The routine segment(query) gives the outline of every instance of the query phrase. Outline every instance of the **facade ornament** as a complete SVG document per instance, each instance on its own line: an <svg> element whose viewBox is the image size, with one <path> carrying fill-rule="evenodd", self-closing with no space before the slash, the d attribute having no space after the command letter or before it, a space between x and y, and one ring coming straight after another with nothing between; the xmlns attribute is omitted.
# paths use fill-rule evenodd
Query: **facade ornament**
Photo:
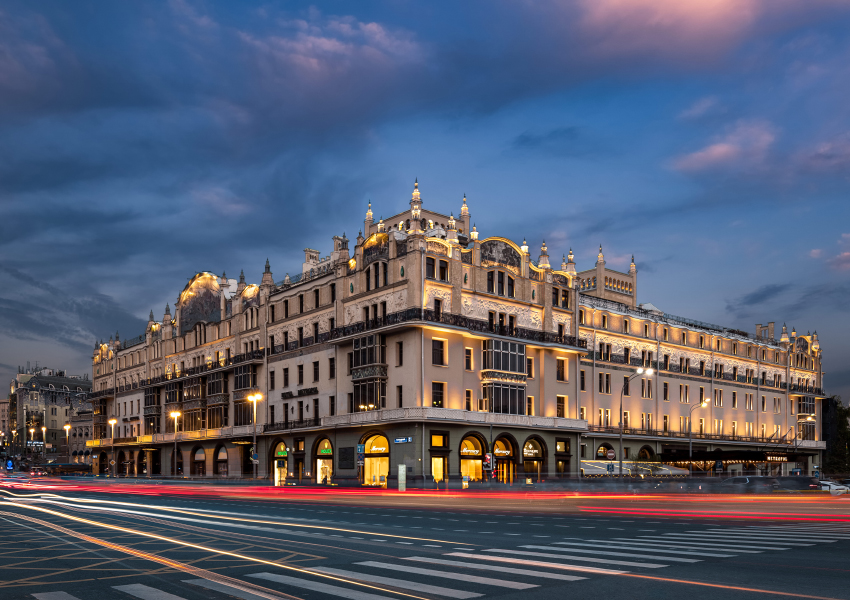
<svg viewBox="0 0 850 600"><path fill-rule="evenodd" d="M528 254L529 249L526 239L524 238L521 246L521 250L524 254Z"/></svg>
<svg viewBox="0 0 850 600"><path fill-rule="evenodd" d="M470 231L470 236L473 241L477 241L478 239L478 234L477 229L475 225L474 224L471 233Z"/></svg>

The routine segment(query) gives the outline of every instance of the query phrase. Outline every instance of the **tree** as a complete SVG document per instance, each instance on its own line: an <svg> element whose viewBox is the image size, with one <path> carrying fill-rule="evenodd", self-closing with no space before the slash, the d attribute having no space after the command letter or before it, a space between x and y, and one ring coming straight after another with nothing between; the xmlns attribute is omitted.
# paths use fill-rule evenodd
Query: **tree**
<svg viewBox="0 0 850 600"><path fill-rule="evenodd" d="M824 464L824 472L832 474L850 474L850 408L846 407L841 400L840 396L834 396L825 403L824 420L824 437L827 443Z"/></svg>

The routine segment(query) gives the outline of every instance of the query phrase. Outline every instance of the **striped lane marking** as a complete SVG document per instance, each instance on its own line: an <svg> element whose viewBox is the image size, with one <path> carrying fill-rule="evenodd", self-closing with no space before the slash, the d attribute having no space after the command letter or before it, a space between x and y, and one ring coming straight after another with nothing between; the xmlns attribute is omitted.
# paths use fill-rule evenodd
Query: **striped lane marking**
<svg viewBox="0 0 850 600"><path fill-rule="evenodd" d="M702 559L697 559L673 557L657 556L642 554L636 557L634 552L614 552L599 550L595 550L576 548L562 548L540 545L523 545L522 548L563 552L582 553L591 553L597 556L611 556L628 557L642 559L650 559L665 560L671 562L678 562L691 563L702 562ZM561 544L557 541L556 544Z"/></svg>
<svg viewBox="0 0 850 600"><path fill-rule="evenodd" d="M483 595L479 593L469 592L427 584L404 580L367 574L363 574L352 571L327 567L314 567L307 570L365 581L377 584L386 585L410 591L422 592L450 598L465 599L477 598Z"/></svg>
<svg viewBox="0 0 850 600"><path fill-rule="evenodd" d="M454 552L452 553L447 553L446 556L454 556L462 558L469 558L496 562L509 563L516 565L522 565L564 570L601 574L623 574L629 572L622 570L607 569L595 567L574 565L509 557L479 555L463 552Z"/></svg>
<svg viewBox="0 0 850 600"><path fill-rule="evenodd" d="M249 577L261 579L318 592L351 600L391 600L391 597L355 590L340 587L324 583L311 581L273 573L262 572L246 575Z"/></svg>
<svg viewBox="0 0 850 600"><path fill-rule="evenodd" d="M584 562L589 562L598 564L618 566L640 567L649 568L663 568L670 565L654 563L646 563L605 559L600 559L589 557L571 555L567 556L549 553L520 551L512 549L484 549L483 552L505 553L513 555L526 556L533 556L545 558L554 558L573 561Z"/></svg>
<svg viewBox="0 0 850 600"><path fill-rule="evenodd" d="M193 580L182 580L183 583L205 588L211 590L219 592L245 600L268 600L270 596L266 595L260 595L243 590L237 587L213 581L202 579L195 579Z"/></svg>
<svg viewBox="0 0 850 600"><path fill-rule="evenodd" d="M513 589L528 589L540 586L534 584L522 583L463 574L440 571L403 565L399 565L374 561L366 561L357 563L358 565L405 572L463 581Z"/></svg>
<svg viewBox="0 0 850 600"><path fill-rule="evenodd" d="M657 536L641 536L639 537L653 540L657 543L663 544L669 546L676 546L694 549L705 548L721 549L741 553L759 553L763 551L778 551L789 550L792 548L764 545L759 546L744 544L727 544L713 543L702 540L696 540L668 538L661 538ZM752 552L757 549L760 552Z"/></svg>
<svg viewBox="0 0 850 600"><path fill-rule="evenodd" d="M715 534L675 533L664 533L660 539L692 539L698 541L703 540L715 542L722 542L726 545L731 544L736 544L738 540L730 539L728 536ZM783 540L758 539L747 536L744 541L751 541L755 543L760 543L769 544L773 542L786 546L799 547L806 547L814 545L809 543L794 543Z"/></svg>
<svg viewBox="0 0 850 600"><path fill-rule="evenodd" d="M684 555L699 556L705 558L724 558L738 556L735 554L722 554L686 551L679 548L661 547L657 544L645 542L621 542L610 540L588 540L595 543L573 542L555 542L556 544L576 546L587 546L593 548L607 548L620 550L649 551L661 553L673 553L679 555Z"/></svg>
<svg viewBox="0 0 850 600"><path fill-rule="evenodd" d="M403 560L415 561L448 566L459 568L470 568L478 570L487 570L526 576L530 577L552 579L566 581L573 581L587 579L584 577L524 569L520 569L507 567L457 561L451 561L427 557L404 557Z"/></svg>
<svg viewBox="0 0 850 600"><path fill-rule="evenodd" d="M154 588L141 584L130 584L121 586L112 586L113 589L123 592L144 600L186 600L179 596Z"/></svg>
<svg viewBox="0 0 850 600"><path fill-rule="evenodd" d="M30 594L38 600L79 600L78 598L66 592L62 591L58 591L54 592L46 592L36 593Z"/></svg>

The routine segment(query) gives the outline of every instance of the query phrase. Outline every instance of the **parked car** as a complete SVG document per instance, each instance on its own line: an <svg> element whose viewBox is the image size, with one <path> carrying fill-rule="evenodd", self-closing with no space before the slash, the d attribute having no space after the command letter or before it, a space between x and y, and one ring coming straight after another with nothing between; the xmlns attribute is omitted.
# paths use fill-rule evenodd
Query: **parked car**
<svg viewBox="0 0 850 600"><path fill-rule="evenodd" d="M33 477L44 476L48 475L47 471L44 468L40 467L32 467L29 474Z"/></svg>
<svg viewBox="0 0 850 600"><path fill-rule="evenodd" d="M818 482L821 490L828 490L833 495L837 495L844 494L850 492L850 487L842 484L826 480L822 480Z"/></svg>
<svg viewBox="0 0 850 600"><path fill-rule="evenodd" d="M815 491L821 489L819 480L815 477L797 476L784 476L782 477L777 477L778 487L780 491Z"/></svg>
<svg viewBox="0 0 850 600"><path fill-rule="evenodd" d="M721 493L769 493L780 487L777 479L773 477L755 476L742 476L738 477L733 477L722 481L716 490Z"/></svg>

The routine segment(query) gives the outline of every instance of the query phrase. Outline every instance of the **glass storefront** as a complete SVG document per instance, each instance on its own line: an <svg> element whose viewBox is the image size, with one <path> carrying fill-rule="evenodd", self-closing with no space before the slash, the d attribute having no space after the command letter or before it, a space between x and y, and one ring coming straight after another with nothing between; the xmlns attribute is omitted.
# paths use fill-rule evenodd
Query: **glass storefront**
<svg viewBox="0 0 850 600"><path fill-rule="evenodd" d="M494 479L502 483L510 484L514 483L515 475L514 449L510 441L505 438L500 438L494 443L493 452L495 464L493 474Z"/></svg>
<svg viewBox="0 0 850 600"><path fill-rule="evenodd" d="M477 437L470 436L463 439L461 443L460 454L460 460L461 474L465 487L468 482L479 481L483 480L483 474L482 463L484 454L481 442Z"/></svg>
<svg viewBox="0 0 850 600"><path fill-rule="evenodd" d="M432 456L431 463L431 470L433 478L436 483L439 483L446 479L447 470L446 465L446 457L442 456Z"/></svg>
<svg viewBox="0 0 850 600"><path fill-rule="evenodd" d="M386 437L382 435L374 435L367 440L365 444L365 450L363 472L363 484L366 485L386 488L389 471L389 443Z"/></svg>
<svg viewBox="0 0 850 600"><path fill-rule="evenodd" d="M216 475L220 477L226 477L228 473L228 456L226 448L223 446L218 449L215 462L216 471Z"/></svg>
<svg viewBox="0 0 850 600"><path fill-rule="evenodd" d="M288 472L288 449L285 443L281 442L275 447L273 456L274 466L273 473L275 486L280 486L285 484Z"/></svg>
<svg viewBox="0 0 850 600"><path fill-rule="evenodd" d="M322 484L327 484L331 483L333 474L333 450L330 441L326 438L319 443L317 448L316 463L316 469L317 483Z"/></svg>

